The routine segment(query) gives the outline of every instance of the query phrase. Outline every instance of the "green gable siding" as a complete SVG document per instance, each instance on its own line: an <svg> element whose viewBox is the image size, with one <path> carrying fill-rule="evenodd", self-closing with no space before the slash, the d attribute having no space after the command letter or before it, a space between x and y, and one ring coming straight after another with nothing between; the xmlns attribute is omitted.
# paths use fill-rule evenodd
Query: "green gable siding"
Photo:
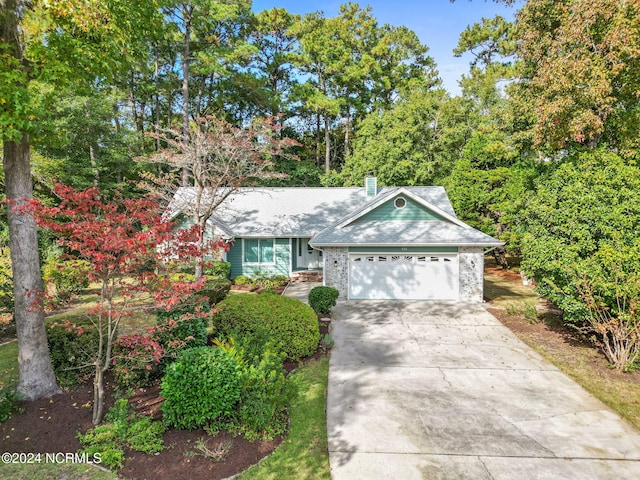
<svg viewBox="0 0 640 480"><path fill-rule="evenodd" d="M422 205L407 197L408 196L398 195L387 201L381 205L359 218L356 222L368 221L411 220L444 220L444 219ZM404 208L396 208L394 202L397 197L405 198L406 204Z"/></svg>
<svg viewBox="0 0 640 480"><path fill-rule="evenodd" d="M458 253L458 247L349 247L348 251L351 253Z"/></svg>
<svg viewBox="0 0 640 480"><path fill-rule="evenodd" d="M244 275L250 277L254 277L258 271L265 275L269 276L278 274L289 275L291 258L290 238L279 238L275 239L275 264L253 264L249 265L243 264L242 251L242 238L236 238L234 243L227 253L227 261L231 263L231 279L239 275Z"/></svg>

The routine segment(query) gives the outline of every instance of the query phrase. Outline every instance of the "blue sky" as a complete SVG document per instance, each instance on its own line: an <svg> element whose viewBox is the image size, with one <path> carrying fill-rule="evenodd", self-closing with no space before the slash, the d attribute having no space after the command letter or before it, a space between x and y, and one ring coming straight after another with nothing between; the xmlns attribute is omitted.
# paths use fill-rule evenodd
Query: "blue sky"
<svg viewBox="0 0 640 480"><path fill-rule="evenodd" d="M367 2L356 2L362 7L368 5L372 7L372 12L380 24L403 25L414 31L418 36L423 44L429 47L429 53L435 60L445 88L454 95L460 92L457 80L469 70L470 55L459 58L454 57L452 51L457 44L460 33L469 25L480 21L482 17L490 18L499 14L509 19L513 18L516 8L497 4L490 0L457 0L453 4L448 0L371 0ZM275 7L285 8L292 13L303 14L322 10L327 18L338 15L340 5L347 1L325 0L253 0L253 10L257 12Z"/></svg>

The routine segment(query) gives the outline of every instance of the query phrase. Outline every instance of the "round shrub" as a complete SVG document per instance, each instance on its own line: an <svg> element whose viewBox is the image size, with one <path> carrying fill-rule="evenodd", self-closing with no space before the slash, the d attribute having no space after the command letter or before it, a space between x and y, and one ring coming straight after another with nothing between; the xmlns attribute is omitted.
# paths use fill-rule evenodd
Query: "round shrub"
<svg viewBox="0 0 640 480"><path fill-rule="evenodd" d="M265 330L273 341L282 345L282 351L291 359L296 359L313 354L317 348L319 340L319 333L317 317L313 310L307 305L295 299L276 295L237 295L226 299L217 305L218 311L212 318L215 331L218 335L228 338L234 335L255 335Z"/></svg>
<svg viewBox="0 0 640 480"><path fill-rule="evenodd" d="M247 285L251 283L251 278L250 280L247 276L241 275L239 275L235 277L234 280L235 285Z"/></svg>
<svg viewBox="0 0 640 480"><path fill-rule="evenodd" d="M206 297L210 305L214 305L224 300L229 292L231 285L231 281L227 279L217 278L207 280L205 287L198 292L198 295Z"/></svg>
<svg viewBox="0 0 640 480"><path fill-rule="evenodd" d="M321 286L317 286L310 291L308 296L309 304L315 312L323 314L328 314L336 304L337 299L339 295L339 291L333 287Z"/></svg>
<svg viewBox="0 0 640 480"><path fill-rule="evenodd" d="M212 421L231 417L234 413L235 406L240 397L240 369L234 357L223 349L208 347L200 347L184 350L179 353L176 361L169 365L162 383L162 396L166 399L162 407L164 419L168 425L178 428L194 429L203 427Z"/></svg>
<svg viewBox="0 0 640 480"><path fill-rule="evenodd" d="M120 385L124 387L135 387L147 385L150 374L155 367L158 366L163 356L163 350L159 343L149 337L138 335L123 335L117 339L113 346L113 355L114 373L115 381Z"/></svg>

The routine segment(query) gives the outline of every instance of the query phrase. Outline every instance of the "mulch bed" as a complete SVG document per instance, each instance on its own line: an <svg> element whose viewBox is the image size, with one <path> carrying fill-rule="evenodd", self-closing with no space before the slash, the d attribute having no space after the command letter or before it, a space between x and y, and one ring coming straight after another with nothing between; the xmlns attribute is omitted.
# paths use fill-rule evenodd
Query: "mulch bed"
<svg viewBox="0 0 640 480"><path fill-rule="evenodd" d="M281 435L271 440L250 442L242 436L234 437L226 432L213 436L202 430L189 431L170 429L163 436L166 449L153 455L133 451L125 451L126 460L124 466L118 473L121 477L131 480L211 480L227 478L245 470L273 452L285 440ZM78 451L81 447L76 435L93 427L91 422L93 393L93 383L89 382L74 389L52 397L31 402L21 402L24 413L16 414L0 425L0 449L6 452L59 453L73 453ZM135 390L129 401L139 413L150 415L157 419L161 417L160 406L162 402L159 385L155 384L148 388ZM219 461L203 456L195 447L199 441L204 441L211 451L221 446L232 445L224 459ZM105 412L113 403L113 382L109 375L106 381L107 398ZM321 335L328 332L329 322L318 320ZM285 368L289 373L301 364L296 362L285 362ZM312 356L304 359L302 363L326 354L322 349Z"/></svg>

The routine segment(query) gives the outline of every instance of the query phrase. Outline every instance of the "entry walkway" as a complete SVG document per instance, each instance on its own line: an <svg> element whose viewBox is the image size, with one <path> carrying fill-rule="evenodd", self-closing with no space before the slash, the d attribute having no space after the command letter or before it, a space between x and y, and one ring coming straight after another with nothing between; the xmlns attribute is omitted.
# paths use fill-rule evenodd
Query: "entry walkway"
<svg viewBox="0 0 640 480"><path fill-rule="evenodd" d="M323 284L319 282L297 282L293 283L289 283L282 295L298 299L308 304L308 295L311 289L317 286L321 286Z"/></svg>
<svg viewBox="0 0 640 480"><path fill-rule="evenodd" d="M339 302L333 311L332 334L336 344L331 353L327 406L330 461L333 480L401 480L424 479L522 480L551 479L571 480L640 479L640 434L566 376L523 343L479 305L429 302Z"/></svg>

